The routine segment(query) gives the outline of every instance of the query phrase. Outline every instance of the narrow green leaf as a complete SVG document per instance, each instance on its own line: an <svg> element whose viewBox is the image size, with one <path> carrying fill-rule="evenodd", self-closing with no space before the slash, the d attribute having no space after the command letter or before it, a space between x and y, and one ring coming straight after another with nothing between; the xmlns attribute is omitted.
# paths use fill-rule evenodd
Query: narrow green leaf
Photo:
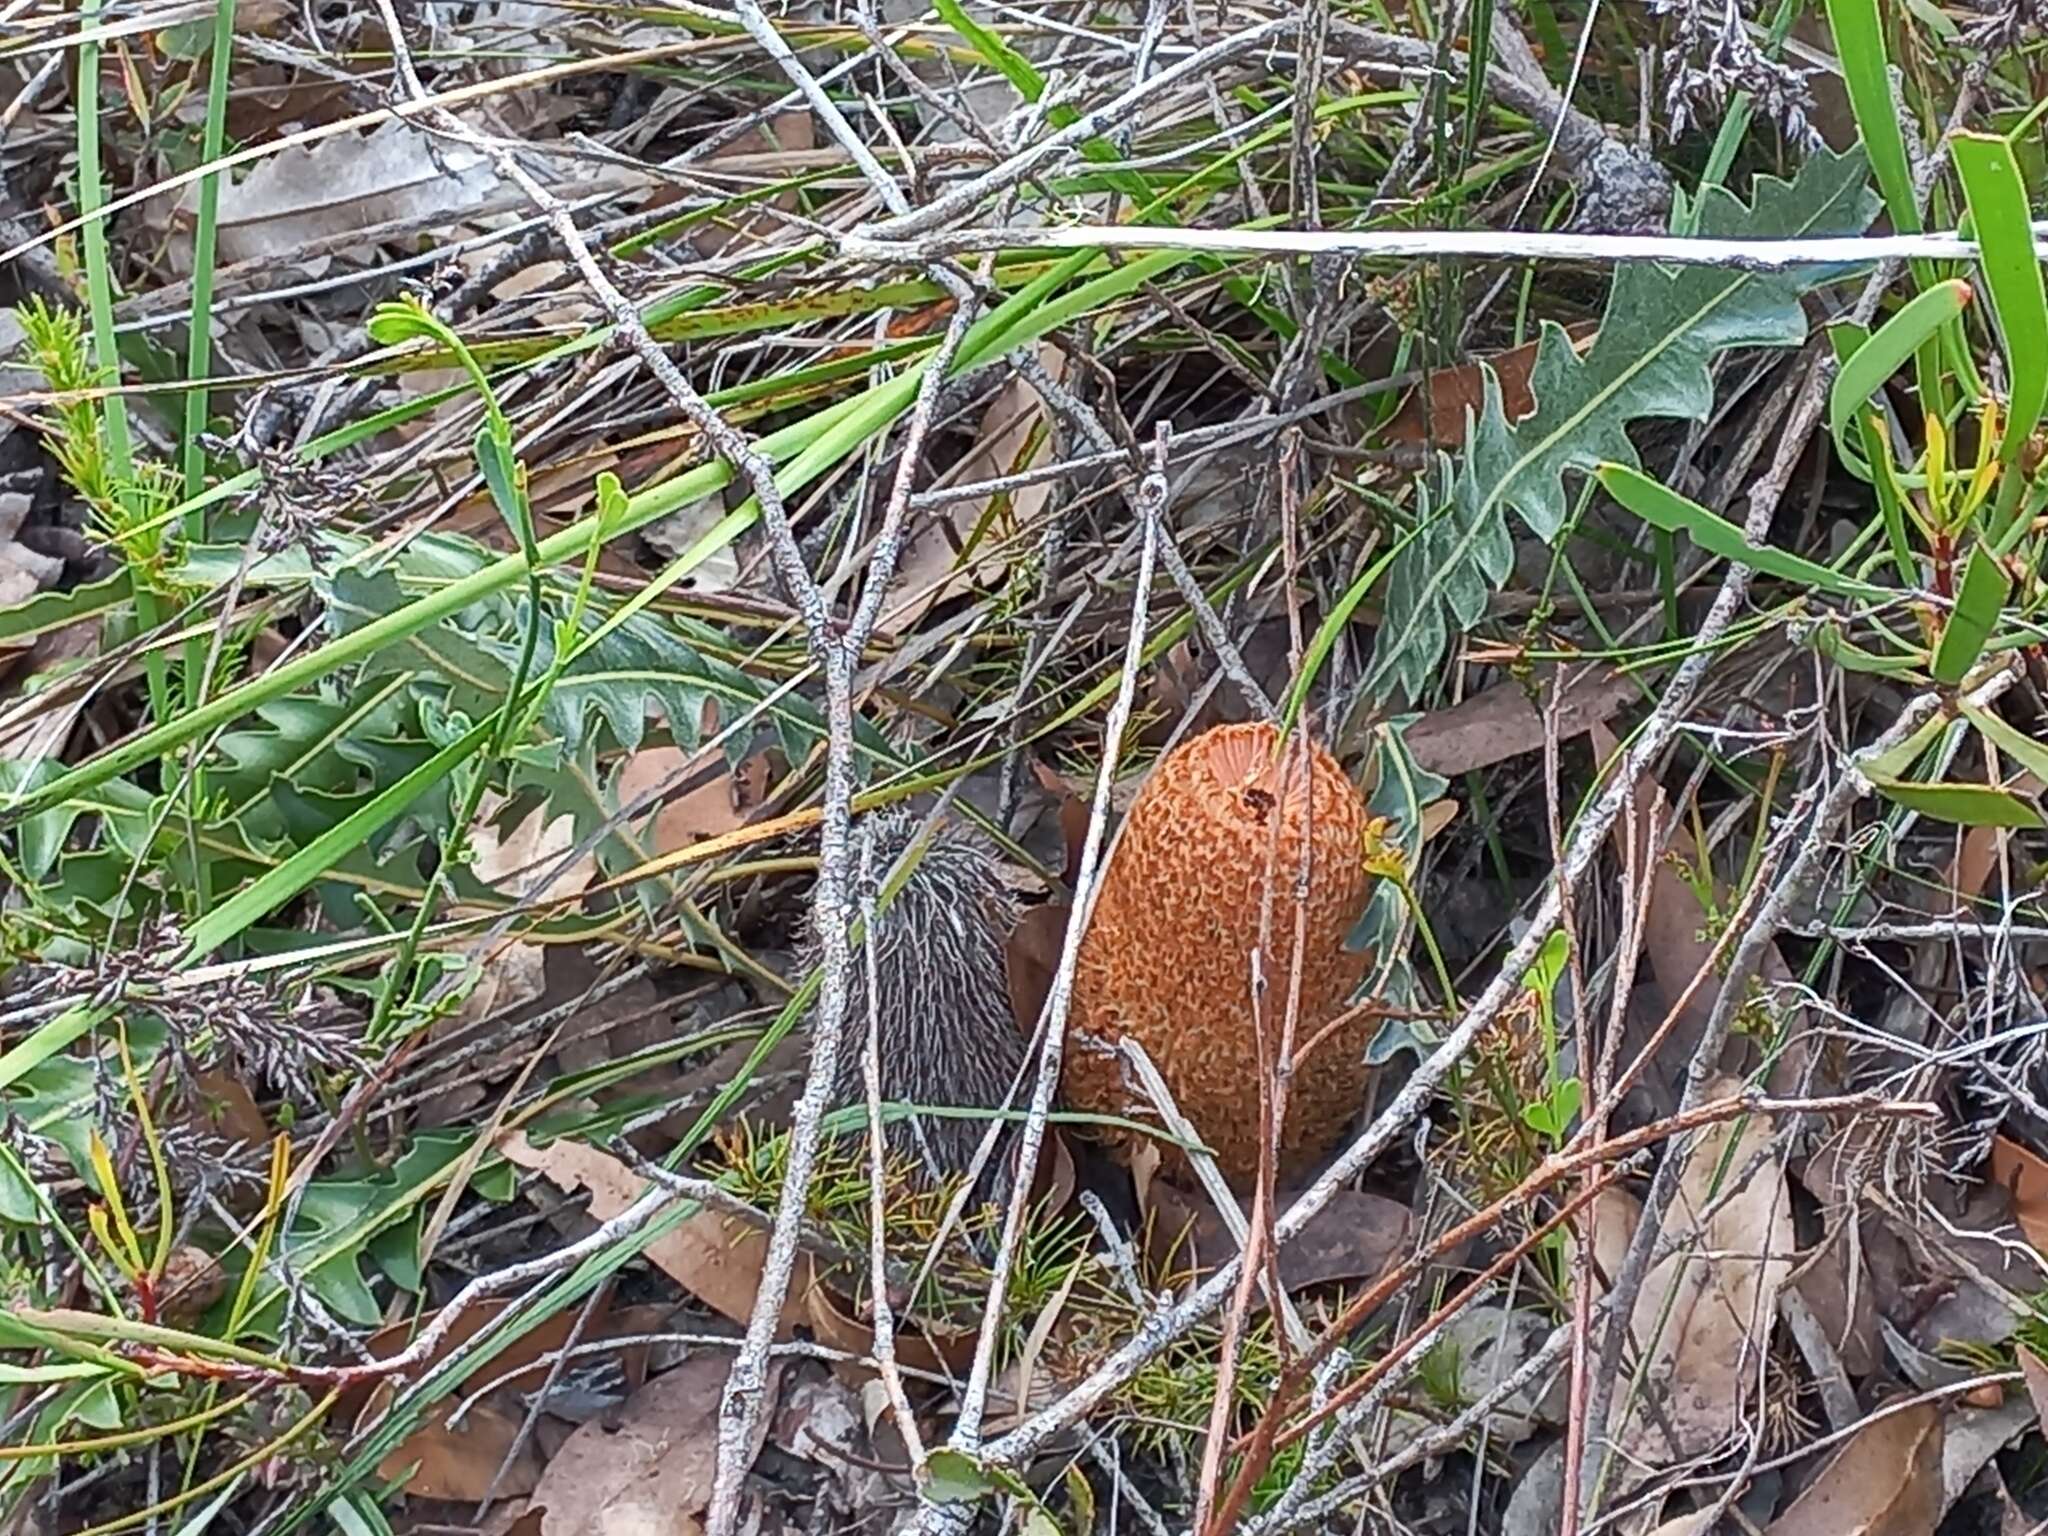
<svg viewBox="0 0 2048 1536"><path fill-rule="evenodd" d="M222 727L262 704L286 695L525 578L527 558L513 553L327 645L289 661L104 751L58 779L0 804L0 827L8 826ZM1180 252L1156 252L1059 293L1064 286L1101 260L1090 251L1060 263L974 324L959 351L959 372L1029 343L1072 319L1134 291L1184 259ZM777 481L786 495L810 483L898 417L914 400L924 364L920 363L861 395L823 409L757 440L757 451L783 466ZM726 486L733 477L733 468L717 459L632 495L623 523L608 532L626 533ZM580 557L596 542L603 519L592 515L539 541L535 551L544 566ZM751 499L720 523L720 537L694 545L690 559L705 559L758 518L758 502ZM680 561L661 573L671 583L689 569Z"/></svg>
<svg viewBox="0 0 2048 1536"><path fill-rule="evenodd" d="M597 537L600 543L610 538L624 522L629 510L629 499L616 474L608 469L599 473L596 479L598 524Z"/></svg>
<svg viewBox="0 0 2048 1536"><path fill-rule="evenodd" d="M1961 132L1951 139L1951 156L1963 185L1980 250L1979 261L1990 295L2006 358L2010 391L2007 417L1999 451L2002 463L2012 464L2040 421L2048 400L2048 301L2033 233L2027 194L2011 144L2002 137Z"/></svg>
<svg viewBox="0 0 2048 1536"><path fill-rule="evenodd" d="M1842 73L1862 142L1894 226L1899 233L1918 233L1921 228L1906 146L1891 86L1886 39L1879 0L1826 0L1826 11Z"/></svg>
<svg viewBox="0 0 2048 1536"><path fill-rule="evenodd" d="M1305 704L1311 688L1337 641L1349 625L1358 606L1384 573L1411 543L1423 533L1426 523L1418 522L1358 577L1320 624L1308 647L1283 707L1283 728L1291 730Z"/></svg>
<svg viewBox="0 0 2048 1536"><path fill-rule="evenodd" d="M141 1366L66 1333L32 1324L10 1311L0 1310L0 1348L26 1351L41 1350L90 1364L100 1373L138 1378L146 1377L149 1373Z"/></svg>
<svg viewBox="0 0 2048 1536"><path fill-rule="evenodd" d="M531 563L536 553L530 512L519 482L518 466L505 444L488 423L478 427L473 444L474 455L494 503L521 551Z"/></svg>
<svg viewBox="0 0 2048 1536"><path fill-rule="evenodd" d="M1821 565L1770 546L1755 545L1745 538L1742 529L1639 471L1624 464L1604 463L1595 472L1600 483L1615 500L1653 526L1673 532L1683 532L1705 551L1776 577L1838 596L1870 596L1880 591Z"/></svg>
<svg viewBox="0 0 2048 1536"><path fill-rule="evenodd" d="M78 1361L68 1363L33 1366L22 1366L0 1363L0 1385L38 1385L58 1381L101 1377L111 1374L106 1367L90 1362Z"/></svg>
<svg viewBox="0 0 2048 1536"><path fill-rule="evenodd" d="M1960 278L1938 283L1909 301L1842 363L1830 393L1829 424L1839 446L1856 414L1940 327L1955 319L1969 303L1973 293L1969 284Z"/></svg>
<svg viewBox="0 0 2048 1536"><path fill-rule="evenodd" d="M1920 566L1909 534L1907 512L1896 478L1889 440L1877 412L1868 403L1850 414L1857 446L1852 446L1849 436L1837 429L1835 439L1839 459L1853 473L1872 484L1878 503L1890 553L1902 585L1917 585ZM1828 335L1838 366L1845 364L1869 339L1868 329L1850 320L1829 327Z"/></svg>
<svg viewBox="0 0 2048 1536"><path fill-rule="evenodd" d="M1838 616L1826 613L1810 633L1809 642L1817 652L1848 671L1896 677L1911 677L1922 673L1928 661L1924 655L1884 655L1870 651L1848 640Z"/></svg>
<svg viewBox="0 0 2048 1536"><path fill-rule="evenodd" d="M1961 682L1982 653L1998 621L2009 590L2009 580L1997 557L1982 543L1972 549L1955 602L1936 647L1929 672L1936 681L1953 686Z"/></svg>
<svg viewBox="0 0 2048 1536"><path fill-rule="evenodd" d="M1995 786L1971 784L1923 784L1872 777L1872 785L1888 799L1909 810L1955 825L2039 829L2048 824L2034 805L2014 793Z"/></svg>
<svg viewBox="0 0 2048 1536"><path fill-rule="evenodd" d="M479 752L497 723L493 717L479 723L367 803L205 915L190 928L187 961L210 952L314 882L332 863L373 835L463 761Z"/></svg>
<svg viewBox="0 0 2048 1536"><path fill-rule="evenodd" d="M1966 702L1961 706L1963 714L1983 736L2044 784L2048 784L2048 746L2027 735L1991 711Z"/></svg>
<svg viewBox="0 0 2048 1536"><path fill-rule="evenodd" d="M989 66L999 72L1015 87L1026 102L1036 103L1044 93L1045 80L1028 59L995 33L984 27L969 14L959 0L933 0L940 18L975 49Z"/></svg>
<svg viewBox="0 0 2048 1536"><path fill-rule="evenodd" d="M1902 779L1912 764L1930 749L1951 723L1939 714L1925 722L1904 741L1884 752L1869 758L1862 763L1863 773L1873 781Z"/></svg>

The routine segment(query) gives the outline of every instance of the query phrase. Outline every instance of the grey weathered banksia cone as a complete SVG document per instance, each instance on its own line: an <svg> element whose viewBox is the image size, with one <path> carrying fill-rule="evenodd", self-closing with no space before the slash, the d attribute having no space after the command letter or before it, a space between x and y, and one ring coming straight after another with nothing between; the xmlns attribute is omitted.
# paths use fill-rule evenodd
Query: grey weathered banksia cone
<svg viewBox="0 0 2048 1536"><path fill-rule="evenodd" d="M1006 942L1015 922L1014 903L991 854L964 832L943 825L931 835L910 876L877 915L866 953L857 942L851 956L845 1024L835 1082L835 1105L865 1104L864 1056L870 1023L870 997L878 1036L881 1099L931 1109L990 1111L1006 1104L1027 1052L1011 1013L1005 966ZM991 1122L988 1114L921 1114L898 1119L888 1127L888 1143L938 1183L966 1172ZM899 812L870 814L857 825L851 851L855 917L870 898L879 902L881 885L922 826L917 818ZM1009 1190L1012 1139L1006 1132L996 1142L978 1189L986 1198L1000 1198Z"/></svg>
<svg viewBox="0 0 2048 1536"><path fill-rule="evenodd" d="M1157 764L1133 802L1080 946L1061 1091L1073 1110L1150 1119L1119 1058L1101 1048L1129 1038L1143 1046L1186 1118L1211 1148L1225 1177L1241 1185L1257 1173L1260 1135L1260 1059L1252 1001L1251 956L1259 941L1262 893L1271 849L1270 811L1280 815L1262 1021L1270 1052L1277 1051L1287 1003L1296 921L1293 893L1306 838L1311 859L1296 1046L1303 1048L1348 1007L1367 962L1344 944L1364 905L1370 880L1363 862L1367 806L1336 760L1319 746L1281 757L1276 727L1253 723L1217 727L1181 745ZM1363 1017L1323 1037L1292 1082L1277 1171L1288 1175L1332 1148L1358 1110L1369 1072L1364 1055L1374 1021Z"/></svg>

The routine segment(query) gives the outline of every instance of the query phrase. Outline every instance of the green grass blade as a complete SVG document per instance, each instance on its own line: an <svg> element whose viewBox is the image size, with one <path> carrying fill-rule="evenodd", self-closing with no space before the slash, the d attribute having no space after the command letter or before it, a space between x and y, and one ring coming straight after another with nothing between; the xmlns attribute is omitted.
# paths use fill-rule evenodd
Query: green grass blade
<svg viewBox="0 0 2048 1536"><path fill-rule="evenodd" d="M370 838L463 761L479 753L498 724L495 714L444 747L427 760L200 919L189 931L189 944L181 964L190 964L242 933L247 927L306 888L347 852Z"/></svg>
<svg viewBox="0 0 2048 1536"><path fill-rule="evenodd" d="M77 71L78 207L85 222L83 234L95 361L106 385L115 390L104 399L103 416L112 479L123 488L133 479L132 441L123 398L119 395L120 367L112 310L112 288L105 220L98 216L106 201L100 151L100 46L89 40L79 45ZM79 16L89 29L101 10L101 0L84 0Z"/></svg>
<svg viewBox="0 0 2048 1536"><path fill-rule="evenodd" d="M1839 64L1865 151L1896 231L1917 234L1921 228L1906 145L1892 93L1886 38L1878 0L1826 0L1826 9Z"/></svg>
<svg viewBox="0 0 2048 1536"><path fill-rule="evenodd" d="M192 309L187 348L187 381L192 385L185 397L182 461L183 494L188 500L197 496L202 488L204 454L200 438L206 426L211 339L211 308L217 240L220 172L205 175L199 183L192 272ZM211 43L201 159L209 165L223 155L230 62L233 50L235 0L218 0ZM189 540L204 539L203 517L195 511L186 518L185 533Z"/></svg>
<svg viewBox="0 0 2048 1536"><path fill-rule="evenodd" d="M4 1091L47 1060L63 1051L112 1014L112 1008L81 1003L70 1008L39 1026L21 1041L0 1055L0 1091Z"/></svg>
<svg viewBox="0 0 2048 1536"><path fill-rule="evenodd" d="M1044 93L1045 81L1031 62L999 36L974 20L958 0L934 0L940 18L974 48L991 67L1003 75L1027 102L1036 103Z"/></svg>
<svg viewBox="0 0 2048 1536"><path fill-rule="evenodd" d="M0 827L12 825L208 733L259 706L361 659L525 578L528 560L515 552L358 629L109 749L68 773L0 807ZM1031 343L1049 331L1129 293L1185 258L1168 250L1133 261L1054 298L1052 292L1103 258L1084 252L1060 264L978 322L960 349L962 369ZM786 493L807 484L901 414L915 396L922 363L875 388L757 440L756 448L772 462L786 464L776 478ZM587 517L536 544L537 563L550 566L581 557L599 536L627 533L726 486L734 472L722 461L713 461L632 496L622 521ZM750 525L758 510L751 499L726 522L735 533Z"/></svg>

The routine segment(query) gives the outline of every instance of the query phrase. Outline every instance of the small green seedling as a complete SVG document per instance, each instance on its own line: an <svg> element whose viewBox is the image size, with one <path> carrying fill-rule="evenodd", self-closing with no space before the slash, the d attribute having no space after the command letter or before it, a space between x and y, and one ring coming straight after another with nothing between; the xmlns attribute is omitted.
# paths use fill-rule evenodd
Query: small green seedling
<svg viewBox="0 0 2048 1536"><path fill-rule="evenodd" d="M1534 1000L1545 1051L1547 1089L1543 1098L1521 1106L1522 1119L1529 1128L1554 1143L1561 1143L1581 1107L1584 1094L1579 1076L1559 1076L1559 1046L1554 993L1567 965L1569 949L1567 936L1561 931L1551 935L1524 977L1524 986Z"/></svg>

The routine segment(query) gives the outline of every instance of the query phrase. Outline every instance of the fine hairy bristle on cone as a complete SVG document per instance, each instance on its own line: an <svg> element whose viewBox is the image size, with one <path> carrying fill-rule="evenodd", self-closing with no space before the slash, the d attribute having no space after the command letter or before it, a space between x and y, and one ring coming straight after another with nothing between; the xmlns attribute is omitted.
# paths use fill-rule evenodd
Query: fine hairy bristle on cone
<svg viewBox="0 0 2048 1536"><path fill-rule="evenodd" d="M1219 727L1185 743L1158 763L1133 803L1081 944L1062 1090L1077 1110L1151 1118L1128 1088L1123 1065L1103 1047L1134 1039L1153 1060L1179 1108L1215 1153L1225 1177L1242 1184L1259 1168L1261 1070L1269 1083L1286 1016L1296 927L1294 893L1305 847L1309 862L1295 1050L1317 1040L1314 1057L1297 1063L1280 1144L1280 1172L1291 1173L1331 1148L1357 1110L1369 1072L1363 1059L1372 1021L1363 1019L1317 1037L1350 1003L1366 962L1344 948L1370 885L1362 860L1367 808L1339 764L1319 746L1299 743L1283 753L1275 726L1254 723ZM1272 892L1262 1000L1255 1014L1251 979L1270 867ZM1260 1029L1269 1043L1262 1069Z"/></svg>

